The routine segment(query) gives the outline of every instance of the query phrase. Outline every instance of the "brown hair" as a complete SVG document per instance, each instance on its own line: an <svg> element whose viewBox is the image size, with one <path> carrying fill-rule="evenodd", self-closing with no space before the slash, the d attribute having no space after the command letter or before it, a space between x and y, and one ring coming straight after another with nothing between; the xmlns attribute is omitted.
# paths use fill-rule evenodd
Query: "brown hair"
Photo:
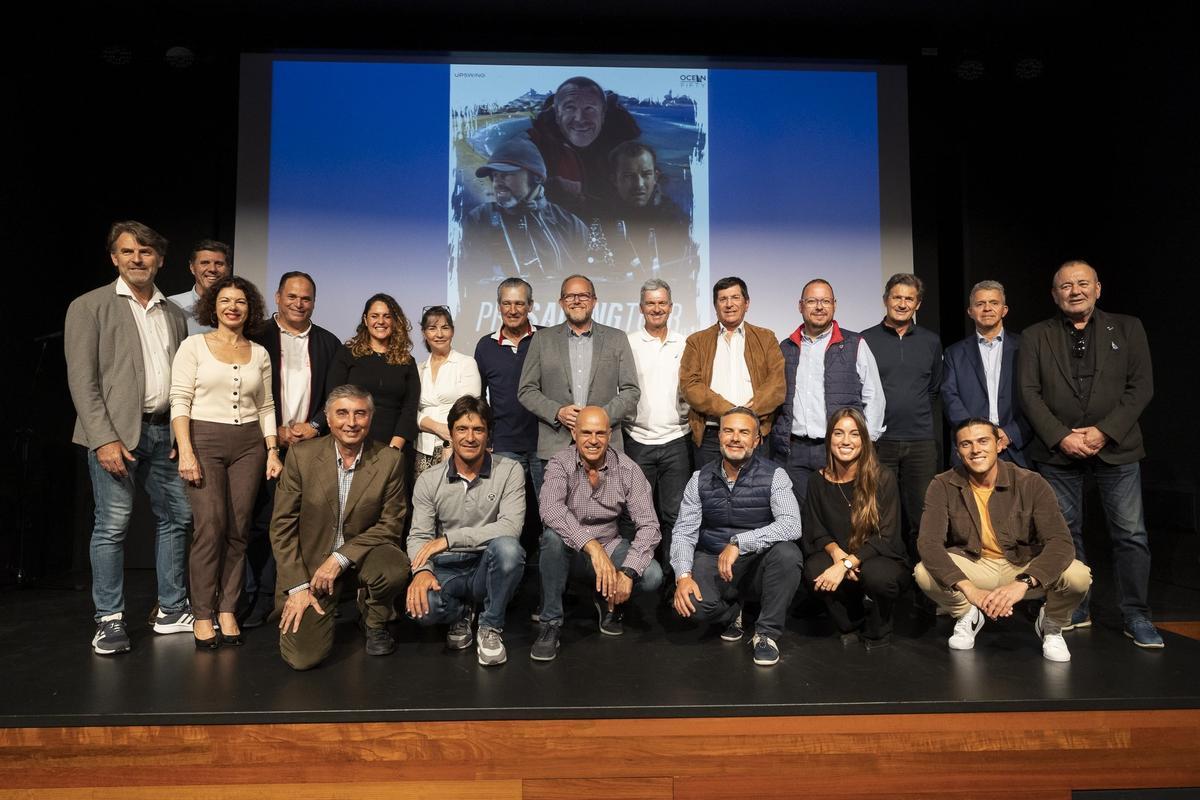
<svg viewBox="0 0 1200 800"><path fill-rule="evenodd" d="M113 222L107 237L107 251L110 253L114 252L116 241L122 234L129 233L138 244L152 248L161 258L165 257L169 241L163 236L148 226L135 220Z"/></svg>
<svg viewBox="0 0 1200 800"><path fill-rule="evenodd" d="M217 327L216 310L216 299L223 288L235 288L243 292L247 300L248 312L243 328L243 335L247 335L257 330L264 321L266 308L262 295L253 283L240 276L230 275L219 280L200 295L193 310L194 318L202 324L211 327Z"/></svg>
<svg viewBox="0 0 1200 800"><path fill-rule="evenodd" d="M365 320L372 305L377 302L384 302L393 318L393 329L388 341L388 348L385 355L385 362L391 365L405 364L412 360L412 343L410 335L411 327L407 318L396 300L388 294L378 293L369 297L364 306L355 335L345 343L355 358L362 358L372 354L371 339Z"/></svg>
<svg viewBox="0 0 1200 800"><path fill-rule="evenodd" d="M858 430L862 448L857 462L857 471L851 507L851 533L847 549L854 554L869 536L880 531L880 514L877 496L880 479L880 466L874 445L870 438L866 420L860 411L852 407L843 407L834 412L828 422L826 436L826 477L831 480L835 474L835 460L833 454L833 433L837 423L846 418L852 418Z"/></svg>

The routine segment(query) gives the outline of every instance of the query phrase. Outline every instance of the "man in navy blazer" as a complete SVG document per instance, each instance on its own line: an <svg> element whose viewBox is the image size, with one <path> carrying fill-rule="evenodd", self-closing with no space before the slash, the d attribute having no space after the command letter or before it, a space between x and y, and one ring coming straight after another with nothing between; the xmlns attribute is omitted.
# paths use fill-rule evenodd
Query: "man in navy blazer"
<svg viewBox="0 0 1200 800"><path fill-rule="evenodd" d="M1032 430L1019 405L1016 366L1021 337L1004 329L1003 321L1008 312L1003 284L993 280L984 280L975 284L970 291L967 314L975 324L975 332L945 349L941 392L945 413L952 429L971 418L987 419L1000 428L1000 457L1025 468L1029 466L1023 450L1030 438Z"/></svg>

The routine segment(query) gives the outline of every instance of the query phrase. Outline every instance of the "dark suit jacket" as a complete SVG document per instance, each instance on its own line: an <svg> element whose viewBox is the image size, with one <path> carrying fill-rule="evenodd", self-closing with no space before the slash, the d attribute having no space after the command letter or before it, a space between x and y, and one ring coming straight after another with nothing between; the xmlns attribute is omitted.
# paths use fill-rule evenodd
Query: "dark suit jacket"
<svg viewBox="0 0 1200 800"><path fill-rule="evenodd" d="M291 448L276 490L270 537L277 566L277 609L288 590L309 581L313 573L332 554L338 517L338 493L335 443L331 435L327 435L298 443ZM344 545L337 550L353 563L360 564L371 548L387 544L400 548L404 522L408 511L404 488L404 461L399 451L368 439L350 488L344 516Z"/></svg>
<svg viewBox="0 0 1200 800"><path fill-rule="evenodd" d="M1053 583L1070 565L1075 556L1073 541L1053 491L1044 478L1034 472L1000 461L994 488L987 505L995 536L1007 561L1016 566L1028 565L1025 570L1044 586ZM935 476L927 489L917 545L919 556L927 571L940 585L948 587L967 578L948 555L952 552L976 561L982 556L981 521L976 501L964 468L959 466Z"/></svg>
<svg viewBox="0 0 1200 800"><path fill-rule="evenodd" d="M990 410L986 376L978 344L978 335L974 333L945 349L941 392L945 414L952 428L969 418L988 419ZM1032 429L1018 404L1017 356L1020 346L1020 336L1005 329L1003 333L999 393L997 404L1000 426L1010 440L1010 446L1004 451L1015 464L1024 467L1028 466L1024 451L1032 435Z"/></svg>
<svg viewBox="0 0 1200 800"><path fill-rule="evenodd" d="M72 441L93 450L109 442L120 441L130 452L137 448L140 439L145 379L145 368L137 325L126 297L117 295L116 281L80 296L69 305L65 321L64 342L69 390L78 415ZM168 358L173 359L181 341L188 335L185 313L172 302L164 300L163 305L170 340Z"/></svg>
<svg viewBox="0 0 1200 800"><path fill-rule="evenodd" d="M547 460L572 442L571 433L556 419L559 408L573 403L573 384L570 367L567 322L540 330L532 337L521 374L518 392L519 402L539 419L537 456ZM587 403L605 409L613 428L611 445L619 450L622 446L621 424L635 415L640 394L635 363L626 334L615 328L593 322L593 349Z"/></svg>
<svg viewBox="0 0 1200 800"><path fill-rule="evenodd" d="M1145 454L1139 419L1154 393L1150 351L1143 326L1136 317L1108 313L1095 309L1095 370L1089 402L1084 406L1071 378L1070 355L1059 314L1024 330L1018 360L1018 376L1022 408L1036 434L1026 454L1035 462L1065 465L1075 461L1057 450L1058 443L1075 428L1096 425L1110 440L1097 456L1106 463L1117 465L1139 461Z"/></svg>
<svg viewBox="0 0 1200 800"><path fill-rule="evenodd" d="M333 387L327 385L326 379L335 355L341 347L341 343L333 333L314 324L307 338L311 373L310 402L304 420L315 424L320 432L327 433L327 424L323 410L327 394ZM281 427L284 423L282 418L283 408L280 391L281 371L280 367L282 334L277 322L268 318L259 331L248 337L265 348L269 356L272 369L272 395L275 399L276 424Z"/></svg>

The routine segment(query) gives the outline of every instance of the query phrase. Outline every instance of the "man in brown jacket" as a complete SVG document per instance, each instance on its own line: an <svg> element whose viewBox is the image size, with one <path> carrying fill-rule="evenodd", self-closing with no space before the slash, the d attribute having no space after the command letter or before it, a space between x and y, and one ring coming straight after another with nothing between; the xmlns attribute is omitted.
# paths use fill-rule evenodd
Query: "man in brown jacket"
<svg viewBox="0 0 1200 800"><path fill-rule="evenodd" d="M987 617L994 619L1011 616L1014 605L1025 597L1046 596L1034 627L1042 641L1044 658L1055 661L1070 661L1070 654L1061 632L1091 584L1090 568L1074 558L1074 545L1052 489L1040 475L998 459L998 430L989 420L971 418L958 425L953 436L962 464L936 476L927 491L917 546L921 560L914 573L918 585L934 602L957 620L948 644L951 649L970 650Z"/></svg>
<svg viewBox="0 0 1200 800"><path fill-rule="evenodd" d="M737 277L727 277L718 281L713 287L713 300L718 320L714 326L693 333L686 341L679 368L680 388L690 408L688 418L693 448L694 468L698 469L720 456L717 434L720 415L737 405L750 408L758 414L762 436L769 434L773 414L784 399L784 361L774 331L744 322L751 301L745 282Z"/></svg>
<svg viewBox="0 0 1200 800"><path fill-rule="evenodd" d="M394 600L402 591L409 575L409 559L400 545L407 506L404 494L404 463L399 451L367 438L374 409L372 395L358 387L347 385L334 388L327 397L326 414L330 435L293 444L277 487L270 536L277 567L276 609L280 617L280 653L285 662L298 671L315 667L331 653L334 634L334 610L342 587L361 588L359 606L368 655L388 655L396 643L384 625L395 616Z"/></svg>

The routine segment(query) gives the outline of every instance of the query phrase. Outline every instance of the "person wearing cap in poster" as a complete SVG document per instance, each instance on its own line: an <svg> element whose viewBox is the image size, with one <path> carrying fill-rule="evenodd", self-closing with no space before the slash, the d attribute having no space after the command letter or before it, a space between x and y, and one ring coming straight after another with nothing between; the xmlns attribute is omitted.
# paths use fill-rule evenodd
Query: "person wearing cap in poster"
<svg viewBox="0 0 1200 800"><path fill-rule="evenodd" d="M474 208L464 216L460 263L474 267L491 267L495 277L554 278L575 272L584 251L588 229L579 218L545 198L546 166L536 146L527 137L519 136L505 141L494 150L487 163L476 170L476 176L490 179L493 199Z"/></svg>

